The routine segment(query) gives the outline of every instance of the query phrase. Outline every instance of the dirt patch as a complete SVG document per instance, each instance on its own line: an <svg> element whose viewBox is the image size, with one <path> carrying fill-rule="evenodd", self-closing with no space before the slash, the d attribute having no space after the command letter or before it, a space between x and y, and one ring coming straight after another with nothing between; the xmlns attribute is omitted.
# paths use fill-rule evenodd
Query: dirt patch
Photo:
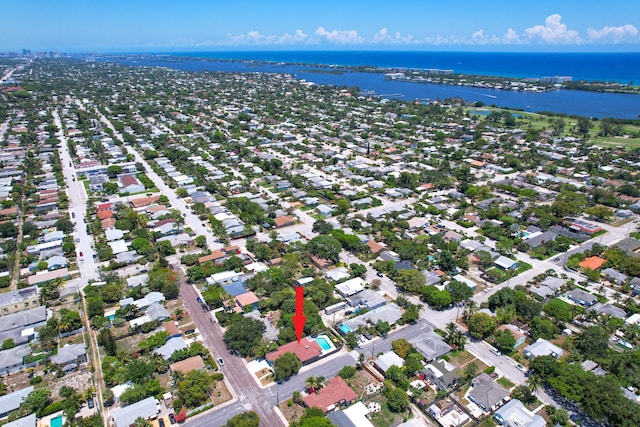
<svg viewBox="0 0 640 427"><path fill-rule="evenodd" d="M231 400L232 396L226 385L223 381L218 381L213 389L211 394L213 398L214 405L216 406Z"/></svg>
<svg viewBox="0 0 640 427"><path fill-rule="evenodd" d="M305 408L293 402L289 399L289 400L281 402L278 406L282 413L289 423L294 422L292 421L297 421L304 412ZM291 403L289 406L289 401Z"/></svg>
<svg viewBox="0 0 640 427"><path fill-rule="evenodd" d="M378 379L374 377L371 373L363 369L364 370L357 370L356 375L352 378L345 380L350 387L355 391L357 395L362 396L366 396L365 387L370 384L377 384L379 383Z"/></svg>
<svg viewBox="0 0 640 427"><path fill-rule="evenodd" d="M46 379L50 381L42 382L47 384L47 388L51 391L51 396L55 399L59 398L58 392L62 386L68 386L74 388L78 392L83 392L93 385L93 377L91 373L87 371L85 372L78 371L73 373L68 374L60 378L56 378L54 374L48 374Z"/></svg>
<svg viewBox="0 0 640 427"><path fill-rule="evenodd" d="M260 380L261 385L266 386L269 384L272 384L274 380L273 375L269 375L261 379Z"/></svg>

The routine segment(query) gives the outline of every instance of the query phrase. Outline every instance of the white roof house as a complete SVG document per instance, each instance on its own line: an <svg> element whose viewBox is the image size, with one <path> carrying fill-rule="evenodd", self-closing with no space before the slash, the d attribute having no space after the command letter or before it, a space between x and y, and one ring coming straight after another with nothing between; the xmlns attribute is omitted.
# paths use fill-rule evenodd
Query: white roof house
<svg viewBox="0 0 640 427"><path fill-rule="evenodd" d="M396 366L400 368L404 367L404 360L397 354L391 350L383 354L378 357L374 362L374 364L377 368L379 370L384 373L392 366Z"/></svg>
<svg viewBox="0 0 640 427"><path fill-rule="evenodd" d="M362 291L364 289L363 285L364 281L361 277L355 277L355 278L348 280L337 285L335 288L338 293L344 297L350 296Z"/></svg>
<svg viewBox="0 0 640 427"><path fill-rule="evenodd" d="M159 412L159 407L156 403L156 399L154 397L150 397L143 400L122 408L118 409L113 412L113 420L116 426L117 427L128 427L133 424L136 419L140 417L147 419L155 417Z"/></svg>
<svg viewBox="0 0 640 427"><path fill-rule="evenodd" d="M551 355L556 358L560 358L564 354L564 350L548 341L544 339L539 338L536 342L528 346L524 350L524 354L528 359L532 359L536 357L543 356Z"/></svg>

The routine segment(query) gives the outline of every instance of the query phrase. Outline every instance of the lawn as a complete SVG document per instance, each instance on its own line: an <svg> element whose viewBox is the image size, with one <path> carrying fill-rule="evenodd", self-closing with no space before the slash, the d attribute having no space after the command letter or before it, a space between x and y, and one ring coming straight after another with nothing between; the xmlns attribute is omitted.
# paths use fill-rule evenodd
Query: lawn
<svg viewBox="0 0 640 427"><path fill-rule="evenodd" d="M501 385L507 389L508 390L510 390L515 384L510 381L505 377L502 377L497 380L497 383Z"/></svg>
<svg viewBox="0 0 640 427"><path fill-rule="evenodd" d="M461 351L460 350L453 352L449 353L447 356L451 364L456 367L459 367L475 359L475 357L467 351Z"/></svg>
<svg viewBox="0 0 640 427"><path fill-rule="evenodd" d="M387 399L381 394L376 396L372 399L366 402L362 402L366 405L370 402L378 402L381 406L381 410L377 413L371 414L370 420L374 426L379 427L386 427L396 425L402 422L403 418L408 412L407 410L403 413L398 413L392 412L389 408L387 404Z"/></svg>
<svg viewBox="0 0 640 427"><path fill-rule="evenodd" d="M589 141L594 143L594 144L606 147L622 147L626 150L632 150L636 148L640 147L640 138L633 138L611 137L598 137L589 138Z"/></svg>

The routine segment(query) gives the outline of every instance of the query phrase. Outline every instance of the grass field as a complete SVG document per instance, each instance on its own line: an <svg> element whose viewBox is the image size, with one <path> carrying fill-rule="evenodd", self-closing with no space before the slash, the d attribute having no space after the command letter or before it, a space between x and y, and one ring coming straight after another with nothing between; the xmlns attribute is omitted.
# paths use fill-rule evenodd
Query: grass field
<svg viewBox="0 0 640 427"><path fill-rule="evenodd" d="M502 108L484 106L482 107L469 107L468 109L472 114L481 111L507 111L519 115L517 119L518 126L524 129L531 127L541 130L552 129L552 122L555 117L525 111ZM605 147L621 147L626 150L630 150L640 147L640 137L633 137L627 138L611 136L599 136L601 129L599 120L595 120L589 132L588 142ZM575 131L577 124L577 120L570 117L562 117L565 123L564 130L560 136L576 136ZM640 125L626 124L622 126L622 135L640 135Z"/></svg>

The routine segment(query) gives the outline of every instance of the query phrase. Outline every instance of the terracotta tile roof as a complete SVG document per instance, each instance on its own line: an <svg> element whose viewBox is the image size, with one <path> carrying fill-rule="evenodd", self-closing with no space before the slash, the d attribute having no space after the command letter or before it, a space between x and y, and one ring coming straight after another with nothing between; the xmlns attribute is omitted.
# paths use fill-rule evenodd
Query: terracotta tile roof
<svg viewBox="0 0 640 427"><path fill-rule="evenodd" d="M140 185L140 183L135 176L131 175L125 175L119 178L124 187L131 185Z"/></svg>
<svg viewBox="0 0 640 427"><path fill-rule="evenodd" d="M349 403L357 399L357 395L341 377L337 376L325 382L325 387L316 392L302 398L307 407L317 407L323 410L325 413L342 404Z"/></svg>
<svg viewBox="0 0 640 427"><path fill-rule="evenodd" d="M186 374L192 371L202 369L205 367L202 357L199 355L191 357L184 360L171 364L170 368L172 372L180 372Z"/></svg>
<svg viewBox="0 0 640 427"><path fill-rule="evenodd" d="M307 338L303 338L300 342L294 341L279 347L277 350L266 355L267 360L274 361L282 355L288 352L295 354L303 364L317 357L321 354L321 347L317 344L315 340L308 340Z"/></svg>
<svg viewBox="0 0 640 427"><path fill-rule="evenodd" d="M286 216L281 216L274 218L274 222L276 227L282 227L284 226L291 225L295 222L293 217L289 215L284 215Z"/></svg>
<svg viewBox="0 0 640 427"><path fill-rule="evenodd" d="M144 197L133 199L130 202L133 207L136 208L144 207L157 202L161 196L157 195L156 196Z"/></svg>
<svg viewBox="0 0 640 427"><path fill-rule="evenodd" d="M115 226L116 220L115 218L109 218L101 220L101 225L103 229L113 228Z"/></svg>
<svg viewBox="0 0 640 427"><path fill-rule="evenodd" d="M112 205L111 203L102 203L97 206L97 211L107 210L111 209Z"/></svg>
<svg viewBox="0 0 640 427"><path fill-rule="evenodd" d="M369 240L366 244L374 255L380 252L387 247L385 245L380 243L373 240Z"/></svg>
<svg viewBox="0 0 640 427"><path fill-rule="evenodd" d="M237 253L239 252L241 248L239 246L235 245L231 245L222 249L227 254L233 253Z"/></svg>
<svg viewBox="0 0 640 427"><path fill-rule="evenodd" d="M587 258L581 262L580 262L579 266L584 269L587 269L596 270L603 266L606 262L606 260L602 258L596 256L592 256L592 257Z"/></svg>
<svg viewBox="0 0 640 427"><path fill-rule="evenodd" d="M239 295L235 297L237 304L242 306L243 307L257 303L259 299L256 295L256 294L251 291L250 291Z"/></svg>
<svg viewBox="0 0 640 427"><path fill-rule="evenodd" d="M15 206L10 208L0 210L0 216L11 215L16 215L18 211L16 206L15 208Z"/></svg>
<svg viewBox="0 0 640 427"><path fill-rule="evenodd" d="M179 328L175 325L174 321L167 321L162 324L167 333L168 333L169 337L180 334Z"/></svg>
<svg viewBox="0 0 640 427"><path fill-rule="evenodd" d="M112 210L109 209L107 210L98 211L97 214L98 218L102 220L105 219L113 217L113 213Z"/></svg>
<svg viewBox="0 0 640 427"><path fill-rule="evenodd" d="M210 255L204 256L199 258L198 261L200 263L208 262L209 261L213 261L222 258L226 256L226 253L221 250L213 250Z"/></svg>

